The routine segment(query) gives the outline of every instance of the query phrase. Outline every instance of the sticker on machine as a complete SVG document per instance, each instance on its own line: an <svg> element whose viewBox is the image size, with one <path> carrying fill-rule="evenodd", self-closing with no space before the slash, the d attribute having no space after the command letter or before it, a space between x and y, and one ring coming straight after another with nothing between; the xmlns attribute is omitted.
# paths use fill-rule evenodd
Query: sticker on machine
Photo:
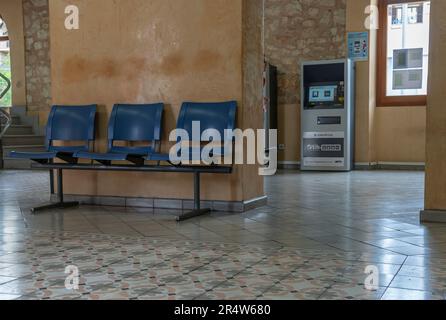
<svg viewBox="0 0 446 320"><path fill-rule="evenodd" d="M309 167L344 167L345 163L345 132L308 132L303 134L303 156L304 166Z"/></svg>
<svg viewBox="0 0 446 320"><path fill-rule="evenodd" d="M304 158L304 166L307 167L334 167L332 168L340 167L344 167L345 163L345 162L344 158Z"/></svg>
<svg viewBox="0 0 446 320"><path fill-rule="evenodd" d="M340 138L344 139L345 137L345 132L341 131L342 132L306 132L303 134L303 138L306 139L328 138Z"/></svg>

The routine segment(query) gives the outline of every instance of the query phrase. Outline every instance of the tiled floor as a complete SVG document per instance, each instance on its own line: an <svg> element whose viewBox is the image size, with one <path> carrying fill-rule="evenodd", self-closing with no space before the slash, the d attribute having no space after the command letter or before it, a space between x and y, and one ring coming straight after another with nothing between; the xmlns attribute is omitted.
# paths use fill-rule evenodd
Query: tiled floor
<svg viewBox="0 0 446 320"><path fill-rule="evenodd" d="M283 172L266 180L266 189L270 198L269 205L241 215L218 213L177 224L170 210L130 209L115 207L88 207L30 215L27 208L48 200L48 173L0 171L0 299L369 299L446 299L446 224L419 224L419 211L423 206L423 172L387 172L383 171L323 174L302 174L295 172ZM78 290L66 290L66 266L76 266L80 274ZM364 289L369 278L364 269L371 266L379 270L378 287L371 291Z"/></svg>

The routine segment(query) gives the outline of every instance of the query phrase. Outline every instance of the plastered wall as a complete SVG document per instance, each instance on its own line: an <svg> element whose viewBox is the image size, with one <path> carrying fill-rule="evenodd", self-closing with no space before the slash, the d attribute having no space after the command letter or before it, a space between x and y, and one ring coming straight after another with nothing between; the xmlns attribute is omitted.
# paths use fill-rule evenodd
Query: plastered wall
<svg viewBox="0 0 446 320"><path fill-rule="evenodd" d="M426 106L414 107L378 107L376 100L376 92L377 30L370 30L370 53L369 62L357 62L356 99L356 162L363 164L377 163L418 164L425 162L426 112ZM377 5L377 0L347 0L347 32L367 31L364 23L369 14L365 12L369 5Z"/></svg>
<svg viewBox="0 0 446 320"><path fill-rule="evenodd" d="M267 60L272 64L278 67L279 101L279 144L285 144L285 150L279 151L279 159L285 161L300 161L300 64L305 61L337 59L345 57L346 0L316 0L310 1L294 0L265 0L265 52Z"/></svg>
<svg viewBox="0 0 446 320"><path fill-rule="evenodd" d="M299 1L285 0L265 0L265 51L268 59L279 67L279 143L285 145L285 150L279 152L279 160L297 162L300 158L300 106L299 65L300 61L312 59L328 59L345 57L345 31L364 31L365 7L372 2L368 0ZM356 162L412 162L421 163L425 161L425 129L426 107L402 107L375 108L371 91L373 83L369 78L373 65L369 63L360 63L358 74L357 89L358 94L357 107ZM50 69L50 59L45 53L49 45L49 40L45 34L47 26L47 0L34 2L29 0L22 1L5 0L0 3L0 12L7 21L11 36L13 75L13 105L28 105L28 111L39 114L41 124L45 125L51 92L49 75ZM119 71L120 66L116 66L111 59L100 64L93 60L87 61L72 59L66 63L79 64L97 75L102 72L106 72L107 64L113 65L111 72ZM199 70L212 63L212 52L204 51L195 66ZM167 72L178 63L181 69L183 61L174 61L177 57L173 54L162 68ZM127 63L139 70L139 63L145 63L133 56ZM142 90L136 86L119 90L127 90L126 96L131 91ZM27 58L25 63L25 33L28 42L27 51ZM124 28L128 31L136 25L129 21L129 25ZM66 73L71 73L70 66L66 65ZM73 73L71 77L79 77L79 73ZM120 47L121 39L114 45ZM128 21L119 21L121 26ZM129 41L136 36L130 35ZM33 48L37 42L38 49ZM28 73L26 77L25 66Z"/></svg>
<svg viewBox="0 0 446 320"><path fill-rule="evenodd" d="M379 161L384 162L410 163L419 164L425 162L426 130L426 107L386 107L376 109L376 126L375 130L376 140L375 138L376 157Z"/></svg>
<svg viewBox="0 0 446 320"><path fill-rule="evenodd" d="M99 119L97 151L106 151L106 126L113 103L146 103L163 101L166 105L164 124L164 137L174 128L181 103L185 101L212 101L235 100L239 101L238 120L239 128L261 126L261 104L258 105L259 116L247 116L257 111L257 100L261 102L261 42L257 45L251 41L261 38L261 27L248 11L261 13L261 1L251 0L112 0L50 0L50 18L53 104L76 104L99 103ZM187 199L192 197L192 177L182 174L107 173L66 172L65 179L66 193L86 195L175 198ZM239 166L231 176L203 176L203 199L237 201L263 196L263 179L254 173L254 168ZM80 30L68 30L64 29L65 7L73 4L78 6L80 13ZM164 151L168 151L169 143L164 143ZM244 179L250 179L249 183L244 184Z"/></svg>
<svg viewBox="0 0 446 320"><path fill-rule="evenodd" d="M279 77L279 143L285 145L285 150L279 152L280 160L290 162L300 161L300 84L299 65L301 61L333 59L346 57L346 32L365 31L366 7L372 4L376 4L376 0L335 0L331 1L277 0L265 0L265 50L267 59L278 67ZM376 32L372 30L370 60L366 62L359 62L357 66L356 135L356 162L364 164L379 162L410 163L423 163L425 159L426 107L396 107L376 108Z"/></svg>

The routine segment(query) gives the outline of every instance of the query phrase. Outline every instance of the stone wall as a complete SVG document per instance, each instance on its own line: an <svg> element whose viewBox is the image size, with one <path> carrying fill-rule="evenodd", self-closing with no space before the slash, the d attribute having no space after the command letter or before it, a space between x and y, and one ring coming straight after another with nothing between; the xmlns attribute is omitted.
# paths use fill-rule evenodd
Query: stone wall
<svg viewBox="0 0 446 320"><path fill-rule="evenodd" d="M51 104L51 73L49 47L49 11L48 0L23 0L24 29L25 37L25 48L27 105L28 111L33 113L48 110Z"/></svg>
<svg viewBox="0 0 446 320"><path fill-rule="evenodd" d="M280 160L297 161L300 156L299 138L300 124L299 112L300 98L300 62L308 60L316 60L344 58L346 54L346 0L265 0L265 54L270 63L278 67L279 95L279 143L284 144L286 149L279 154Z"/></svg>

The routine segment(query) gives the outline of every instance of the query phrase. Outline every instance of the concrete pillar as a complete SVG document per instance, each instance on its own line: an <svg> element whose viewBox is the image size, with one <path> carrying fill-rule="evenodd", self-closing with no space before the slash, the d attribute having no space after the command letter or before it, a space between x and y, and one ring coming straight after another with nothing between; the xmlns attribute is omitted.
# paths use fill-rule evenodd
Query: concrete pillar
<svg viewBox="0 0 446 320"><path fill-rule="evenodd" d="M426 176L425 210L421 212L421 220L425 222L446 222L446 110L445 106L446 102L446 92L445 88L446 80L446 65L444 62L446 55L446 21L445 17L446 9L446 1L442 0L433 0L431 11L431 26L429 68L429 83L428 94L427 117Z"/></svg>
<svg viewBox="0 0 446 320"><path fill-rule="evenodd" d="M369 32L369 46L370 48L368 61L361 61L356 63L356 128L355 163L365 166L370 166L376 161L374 144L375 138L375 120L376 98L376 76L377 30L367 30L365 23L368 16L366 12L367 7L378 4L376 0L347 0L347 18L346 32Z"/></svg>

